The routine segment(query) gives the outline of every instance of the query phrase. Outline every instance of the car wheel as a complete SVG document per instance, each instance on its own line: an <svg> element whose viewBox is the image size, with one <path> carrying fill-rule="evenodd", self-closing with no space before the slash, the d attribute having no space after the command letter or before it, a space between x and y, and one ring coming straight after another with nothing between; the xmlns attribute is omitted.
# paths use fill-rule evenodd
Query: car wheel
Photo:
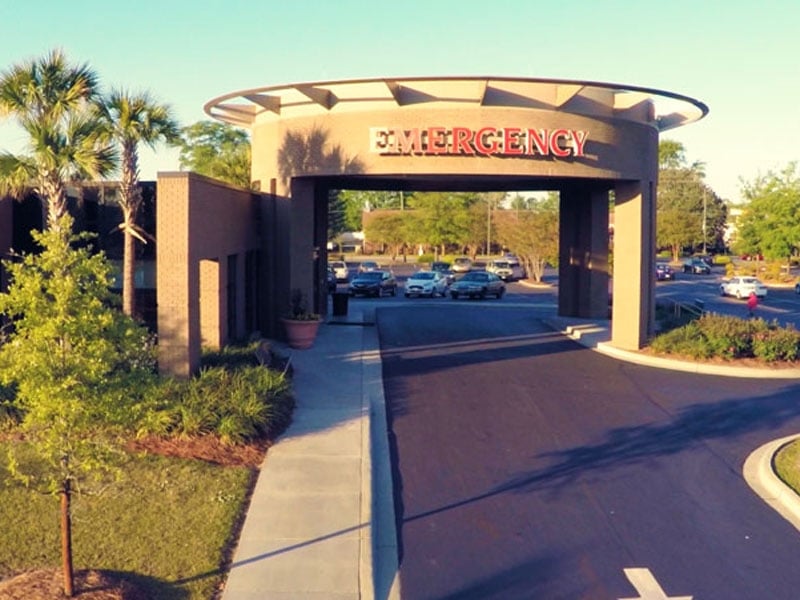
<svg viewBox="0 0 800 600"><path fill-rule="evenodd" d="M396 296L397 289L396 286L391 288L391 295L392 297Z"/></svg>
<svg viewBox="0 0 800 600"><path fill-rule="evenodd" d="M451 296L453 299L457 299L459 296L460 295L456 292L451 292Z"/></svg>
<svg viewBox="0 0 800 600"><path fill-rule="evenodd" d="M487 291L486 289L482 289L479 295L478 294L479 299L485 299L487 295Z"/></svg>
<svg viewBox="0 0 800 600"><path fill-rule="evenodd" d="M505 288L500 288L497 293L496 295L497 299L501 299L503 296L505 292Z"/></svg>
<svg viewBox="0 0 800 600"><path fill-rule="evenodd" d="M720 295L723 297L727 296L726 295L725 291L723 287L720 287Z"/></svg>

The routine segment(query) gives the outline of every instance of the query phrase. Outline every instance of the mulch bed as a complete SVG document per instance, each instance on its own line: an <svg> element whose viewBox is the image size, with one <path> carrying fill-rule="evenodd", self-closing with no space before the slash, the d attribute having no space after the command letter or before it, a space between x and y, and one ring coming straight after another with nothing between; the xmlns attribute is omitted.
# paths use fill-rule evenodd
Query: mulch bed
<svg viewBox="0 0 800 600"><path fill-rule="evenodd" d="M60 569L41 569L20 574L8 580L0 581L0 600L60 600L66 598L63 591L63 576ZM154 600L131 583L101 571L86 570L74 572L73 598L84 600Z"/></svg>

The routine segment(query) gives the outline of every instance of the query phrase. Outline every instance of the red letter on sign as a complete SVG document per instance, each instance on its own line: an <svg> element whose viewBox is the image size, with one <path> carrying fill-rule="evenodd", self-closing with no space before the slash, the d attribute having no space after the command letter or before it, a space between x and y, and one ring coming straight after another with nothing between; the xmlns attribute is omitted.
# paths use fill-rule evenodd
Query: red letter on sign
<svg viewBox="0 0 800 600"><path fill-rule="evenodd" d="M549 154L549 148L547 142L545 131L541 130L527 129L528 139L528 143L527 154L533 154L537 152L542 155L545 156Z"/></svg>
<svg viewBox="0 0 800 600"><path fill-rule="evenodd" d="M565 138L568 134L567 130L563 129L558 129L551 132L549 138L549 144L551 151L555 156L562 157L568 156L570 154L570 150L560 146L558 142L558 138Z"/></svg>
<svg viewBox="0 0 800 600"><path fill-rule="evenodd" d="M575 156L584 156L584 147L586 140L588 136L588 132L577 130L572 130L571 133L573 141L573 145L575 150Z"/></svg>
<svg viewBox="0 0 800 600"><path fill-rule="evenodd" d="M519 143L519 135L521 130L518 128L506 128L503 130L504 134L503 141L505 154L516 155L522 154L523 151Z"/></svg>
<svg viewBox="0 0 800 600"><path fill-rule="evenodd" d="M415 128L407 131L400 129L395 130L396 144L397 151L401 154L409 154L416 153L421 154L422 150L421 137L419 129Z"/></svg>
<svg viewBox="0 0 800 600"><path fill-rule="evenodd" d="M452 132L453 137L452 150L452 154L463 154L474 155L475 153L470 143L472 140L472 132L470 129L463 127L453 127Z"/></svg>
<svg viewBox="0 0 800 600"><path fill-rule="evenodd" d="M493 139L490 144L486 145L486 138L489 136L494 136L496 133L496 129L491 127L486 127L477 131L475 138L475 145L477 150L480 154L489 155L497 152L498 143L496 139Z"/></svg>
<svg viewBox="0 0 800 600"><path fill-rule="evenodd" d="M441 127L432 127L427 129L427 154L444 154L447 150L446 129Z"/></svg>

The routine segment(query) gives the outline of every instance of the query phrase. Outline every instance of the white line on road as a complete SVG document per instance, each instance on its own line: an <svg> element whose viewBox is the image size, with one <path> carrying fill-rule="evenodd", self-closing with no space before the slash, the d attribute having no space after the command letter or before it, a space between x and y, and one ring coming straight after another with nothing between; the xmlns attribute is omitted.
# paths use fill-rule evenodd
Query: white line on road
<svg viewBox="0 0 800 600"><path fill-rule="evenodd" d="M656 580L648 568L625 568L624 573L639 594L639 598L622 598L618 600L692 600L692 596L668 597Z"/></svg>

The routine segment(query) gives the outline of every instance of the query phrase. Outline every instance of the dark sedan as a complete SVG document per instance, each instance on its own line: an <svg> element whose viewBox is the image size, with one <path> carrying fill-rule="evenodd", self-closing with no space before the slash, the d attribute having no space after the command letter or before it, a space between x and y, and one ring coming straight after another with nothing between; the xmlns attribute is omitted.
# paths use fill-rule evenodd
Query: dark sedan
<svg viewBox="0 0 800 600"><path fill-rule="evenodd" d="M357 296L359 295L380 297L387 293L392 296L396 296L397 284L396 280L391 272L383 270L376 270L360 273L352 279L348 287L348 292L350 296Z"/></svg>
<svg viewBox="0 0 800 600"><path fill-rule="evenodd" d="M707 263L701 259L697 258L693 258L683 263L683 273L704 274L710 274L711 269Z"/></svg>
<svg viewBox="0 0 800 600"><path fill-rule="evenodd" d="M663 263L658 263L655 268L656 276L657 281L675 281L675 273L671 266Z"/></svg>
<svg viewBox="0 0 800 600"><path fill-rule="evenodd" d="M461 296L472 298L484 298L488 296L494 296L499 299L504 295L506 287L504 283L496 274L484 271L470 271L450 286L450 294L453 299L457 299Z"/></svg>

